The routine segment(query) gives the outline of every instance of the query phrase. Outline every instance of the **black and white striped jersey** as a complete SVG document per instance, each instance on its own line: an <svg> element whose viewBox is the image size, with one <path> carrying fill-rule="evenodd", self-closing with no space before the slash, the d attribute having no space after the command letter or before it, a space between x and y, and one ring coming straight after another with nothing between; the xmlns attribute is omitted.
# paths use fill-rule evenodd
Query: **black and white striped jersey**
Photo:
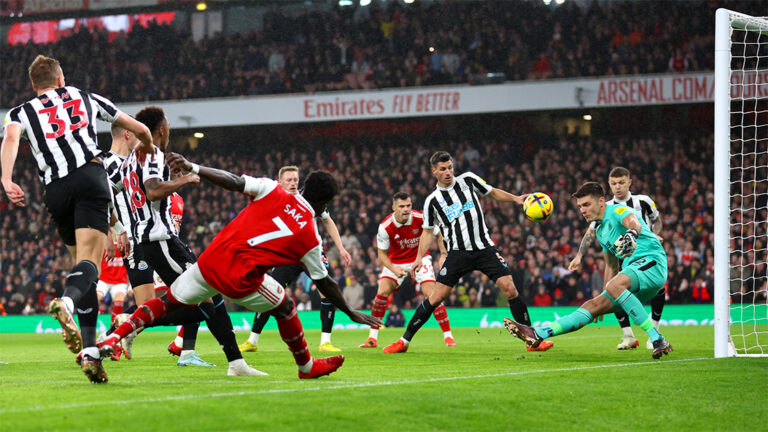
<svg viewBox="0 0 768 432"><path fill-rule="evenodd" d="M424 205L423 213L424 219L423 228L432 230L435 226L439 227L448 251L456 250L465 251L475 251L495 246L489 234L482 209L478 198L478 194L485 196L489 194L493 188L485 183L481 178L469 171L456 177L454 183L446 188L437 187L427 198Z"/></svg>
<svg viewBox="0 0 768 432"><path fill-rule="evenodd" d="M162 182L170 180L170 169L165 164L165 154L156 146L153 155L147 155L144 164L139 164L134 150L119 168L122 185L121 194L124 196L130 210L129 215L133 240L136 244L165 240L178 235L170 214L171 204L171 197L150 202L146 198L145 182L154 178Z"/></svg>
<svg viewBox="0 0 768 432"><path fill-rule="evenodd" d="M64 177L102 153L97 144L96 120L100 119L111 123L117 119L120 112L112 102L100 96L83 91L71 86L51 90L12 109L7 113L4 124L18 123L22 128L22 137L30 142L33 154L37 162L39 176L46 185L53 181Z"/></svg>
<svg viewBox="0 0 768 432"><path fill-rule="evenodd" d="M621 201L616 199L615 197L605 203L609 205L616 204L623 204L635 210L643 219L650 229L653 222L659 219L660 215L653 200L649 196L640 194L634 196L630 191L627 198L628 199ZM597 225L594 221L590 225L590 229L596 229Z"/></svg>
<svg viewBox="0 0 768 432"><path fill-rule="evenodd" d="M121 224L125 227L127 235L129 239L133 239L130 216L131 209L126 199L126 195L122 193L123 185L120 169L126 158L110 150L106 155L103 162L107 173L113 196L112 200L116 215Z"/></svg>

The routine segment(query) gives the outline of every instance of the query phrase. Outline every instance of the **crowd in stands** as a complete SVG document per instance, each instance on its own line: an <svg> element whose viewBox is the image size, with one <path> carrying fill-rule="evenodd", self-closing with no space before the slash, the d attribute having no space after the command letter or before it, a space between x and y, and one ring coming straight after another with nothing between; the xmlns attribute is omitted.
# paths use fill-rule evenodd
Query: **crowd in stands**
<svg viewBox="0 0 768 432"><path fill-rule="evenodd" d="M264 15L263 30L240 34L221 33L195 42L188 31L165 25L136 26L110 43L106 31L81 30L55 44L2 46L2 57L13 61L0 62L0 107L12 107L25 101L30 93L26 68L37 54L49 54L61 61L69 82L118 102L234 96L469 83L476 76L502 72L510 80L586 77L712 70L714 62L714 10L723 5L746 13L765 14L763 2L721 0L668 2L654 1L595 2L587 8L570 1L555 9L537 1L496 1L422 2L406 5L393 1L382 8L375 2L362 13L354 8L310 9L290 16L278 7Z"/></svg>
<svg viewBox="0 0 768 432"><path fill-rule="evenodd" d="M245 143L221 145L209 143L185 154L195 162L249 175L274 177L281 165L298 164L302 177L315 167L333 171L342 184L342 190L329 209L340 230L342 242L353 257L351 269L340 265L339 253L327 235L322 234L333 274L354 307L369 308L376 291L380 266L376 251L376 233L379 222L391 212L391 198L396 191L406 191L412 195L415 209L420 209L435 183L427 162L430 154L437 149L447 149L454 155L457 172L474 171L490 184L516 194L543 190L555 200L555 211L546 223L535 223L525 219L519 206L483 199L482 204L494 242L510 266L517 287L528 305L578 305L602 291L605 264L597 245L592 245L581 270L571 274L567 269L586 227L569 195L586 180L599 180L605 185L610 168L620 163L632 171L632 191L653 196L663 218L663 243L668 255L669 277L666 292L669 303L708 303L713 298L713 162L707 150L712 147L712 136L683 140L656 137L612 140L578 137L539 139L537 147L486 139L465 139L445 140L440 137L414 139L388 137L385 144L374 139L302 142L300 146ZM43 313L48 300L62 291L62 278L73 264L42 204L41 190L27 146L23 146L13 178L28 193L27 208L12 206L4 195L0 199L0 303L7 313ZM245 197L204 183L180 191L186 203L181 235L198 256L222 226L228 223L248 202ZM446 301L449 308L503 306L507 303L493 283L478 272L466 275ZM765 245L752 242L744 247L753 250L738 259L749 264L731 276L733 294L766 289ZM317 296L308 278L300 278L292 292L303 310L317 308ZM407 282L395 296L395 304L404 309L420 303L420 294Z"/></svg>

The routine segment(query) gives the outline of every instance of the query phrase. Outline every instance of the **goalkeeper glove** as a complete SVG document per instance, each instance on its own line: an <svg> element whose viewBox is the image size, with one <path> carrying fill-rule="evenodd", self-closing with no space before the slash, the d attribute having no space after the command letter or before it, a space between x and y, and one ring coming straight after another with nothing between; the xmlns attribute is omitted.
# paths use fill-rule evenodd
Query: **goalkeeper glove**
<svg viewBox="0 0 768 432"><path fill-rule="evenodd" d="M625 259L631 256L637 246L637 241L636 241L638 234L634 229L628 229L625 233L618 238L614 244L616 251L616 255L620 258Z"/></svg>

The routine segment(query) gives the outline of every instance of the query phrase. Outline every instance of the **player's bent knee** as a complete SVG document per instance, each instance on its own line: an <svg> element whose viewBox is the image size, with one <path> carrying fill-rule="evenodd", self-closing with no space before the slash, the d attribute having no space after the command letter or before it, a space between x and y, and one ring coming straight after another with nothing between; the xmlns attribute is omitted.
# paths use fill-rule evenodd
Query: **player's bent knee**
<svg viewBox="0 0 768 432"><path fill-rule="evenodd" d="M292 298L288 296L286 296L283 302L279 305L270 311L268 312L276 318L283 318L289 315L293 311L294 307L294 302Z"/></svg>

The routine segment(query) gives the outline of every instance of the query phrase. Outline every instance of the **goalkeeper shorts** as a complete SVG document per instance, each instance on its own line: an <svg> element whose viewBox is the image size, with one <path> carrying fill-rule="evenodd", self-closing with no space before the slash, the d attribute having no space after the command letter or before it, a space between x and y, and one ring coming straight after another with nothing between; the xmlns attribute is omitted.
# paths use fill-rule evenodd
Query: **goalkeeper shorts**
<svg viewBox="0 0 768 432"><path fill-rule="evenodd" d="M667 280L667 264L666 260L658 260L647 258L642 258L622 267L621 272L629 277L631 281L631 286L630 291L643 303L649 302L652 298L658 294L659 290L663 288Z"/></svg>

